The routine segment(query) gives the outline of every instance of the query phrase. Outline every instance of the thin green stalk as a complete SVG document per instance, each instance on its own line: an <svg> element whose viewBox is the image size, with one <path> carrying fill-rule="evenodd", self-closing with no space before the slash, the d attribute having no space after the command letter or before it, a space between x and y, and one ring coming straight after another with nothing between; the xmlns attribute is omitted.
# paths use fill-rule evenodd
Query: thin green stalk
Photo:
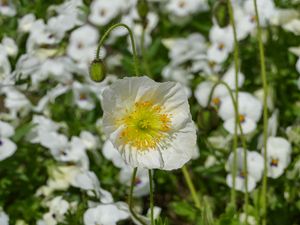
<svg viewBox="0 0 300 225"><path fill-rule="evenodd" d="M148 225L134 212L133 205L133 192L135 184L136 176L137 172L137 168L134 168L133 170L131 182L130 191L128 201L129 209L133 217L139 222L143 225Z"/></svg>
<svg viewBox="0 0 300 225"><path fill-rule="evenodd" d="M132 47L133 57L134 65L135 75L138 76L139 76L139 72L137 52L136 50L134 38L133 33L129 27L125 24L121 23L119 23L112 26L105 32L100 41L96 51L96 59L100 59L100 50L102 46L103 45L106 38L112 30L118 27L123 27L127 29L129 33Z"/></svg>
<svg viewBox="0 0 300 225"><path fill-rule="evenodd" d="M259 47L260 62L261 70L261 77L263 84L263 89L264 93L263 100L263 145L264 167L264 171L262 185L261 199L262 207L262 219L261 224L265 225L267 222L266 218L267 214L267 175L268 171L267 158L267 141L268 135L267 137L268 123L268 113L267 104L268 86L266 72L265 57L263 44L262 39L262 30L260 26L260 22L257 4L257 0L253 0L254 4L257 26L257 36Z"/></svg>
<svg viewBox="0 0 300 225"><path fill-rule="evenodd" d="M225 87L228 91L234 106L234 110L236 115L239 115L238 109L238 105L236 100L231 89L227 83L221 80L220 80L216 82L211 91L208 102L211 102L212 96L214 91L219 84L221 84L225 86ZM241 124L238 117L238 125L237 123L240 133L240 137L242 144L242 146L244 150L244 154L243 163L246 164L246 167L243 167L247 169L247 158L245 157L246 153L247 146L246 142L242 128ZM248 179L246 174L245 179L245 190L246 188L245 197L245 210L246 218L247 218L248 206L249 202L248 191L247 184L248 186ZM237 163L234 163L233 165L232 174L235 179L237 169ZM234 200L234 202L232 202L233 206L236 207L235 201L235 197ZM233 181L233 187L235 187L235 180L234 178ZM235 150L236 152L236 147Z"/></svg>
<svg viewBox="0 0 300 225"><path fill-rule="evenodd" d="M236 197L235 193L237 165L237 145L238 133L237 135L238 129L239 118L238 105L238 90L239 92L238 81L239 61L239 54L237 38L235 25L233 9L232 10L231 0L227 0L228 9L230 18L230 22L233 29L234 41L234 55L235 75L235 91L236 89L235 95L236 103L234 107L235 107L235 116L234 137L234 145L233 143L234 155L233 160L234 160L232 172L233 178L233 184L231 196L231 202L236 208Z"/></svg>
<svg viewBox="0 0 300 225"><path fill-rule="evenodd" d="M241 136L243 136L242 131L239 115L238 106L239 105L238 98L239 88L238 84L239 84L238 78L239 66L239 51L235 21L234 13L231 1L232 0L228 0L227 3L228 3L228 7L230 19L230 22L233 29L234 43L234 55L235 75L235 88L236 110L235 131L234 135L237 136L238 125L241 133ZM245 143L244 142L243 147L244 154L243 161L244 169L246 173L245 180L245 193L244 197L245 201L245 208L246 220L247 222L248 212L248 207L249 201L248 190L247 159L247 151ZM236 156L234 158L234 163L235 165L237 161ZM235 151L235 155L236 155L236 149Z"/></svg>
<svg viewBox="0 0 300 225"><path fill-rule="evenodd" d="M153 175L151 170L148 170L149 177L150 191L150 211L151 225L154 225L154 202L153 187Z"/></svg>
<svg viewBox="0 0 300 225"><path fill-rule="evenodd" d="M192 195L192 197L194 201L196 207L201 210L201 204L196 192L195 187L193 183L189 173L185 165L184 167L183 165L182 170L183 174L189 189Z"/></svg>
<svg viewBox="0 0 300 225"><path fill-rule="evenodd" d="M141 44L142 60L144 69L148 76L151 76L151 72L149 66L148 61L145 55L146 55L145 52L145 27L143 27L141 38Z"/></svg>

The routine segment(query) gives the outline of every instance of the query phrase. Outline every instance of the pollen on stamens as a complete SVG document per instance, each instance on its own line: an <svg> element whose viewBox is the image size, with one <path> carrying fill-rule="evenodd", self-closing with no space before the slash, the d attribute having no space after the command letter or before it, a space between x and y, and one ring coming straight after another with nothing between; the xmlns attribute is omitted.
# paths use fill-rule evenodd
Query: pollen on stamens
<svg viewBox="0 0 300 225"><path fill-rule="evenodd" d="M163 113L163 107L159 105L155 105L149 101L139 101L134 104L131 109L127 110L124 116L116 121L118 125L123 125L124 127L119 136L119 138L124 144L128 144L132 146L141 151L150 150L155 148L168 136L168 132L171 128L171 114Z"/></svg>

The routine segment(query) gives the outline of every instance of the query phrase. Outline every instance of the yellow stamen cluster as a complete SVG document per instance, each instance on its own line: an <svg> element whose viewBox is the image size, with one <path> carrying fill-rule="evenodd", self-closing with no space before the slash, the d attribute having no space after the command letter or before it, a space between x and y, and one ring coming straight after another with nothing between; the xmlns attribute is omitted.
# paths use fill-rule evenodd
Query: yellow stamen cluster
<svg viewBox="0 0 300 225"><path fill-rule="evenodd" d="M124 117L117 121L118 125L124 125L124 128L119 137L125 144L129 144L134 147L141 151L148 150L152 149L157 147L158 143L167 137L167 133L171 128L171 121L170 114L162 113L163 109L160 105L155 105L149 101L141 101L135 103L133 107L128 111Z"/></svg>
<svg viewBox="0 0 300 225"><path fill-rule="evenodd" d="M217 97L212 99L212 103L217 106L218 106L222 103L221 102L220 98Z"/></svg>
<svg viewBox="0 0 300 225"><path fill-rule="evenodd" d="M240 123L246 122L245 121L246 119L244 115L240 114L239 117L239 119Z"/></svg>
<svg viewBox="0 0 300 225"><path fill-rule="evenodd" d="M270 165L276 167L278 166L279 161L280 160L276 158L272 158Z"/></svg>

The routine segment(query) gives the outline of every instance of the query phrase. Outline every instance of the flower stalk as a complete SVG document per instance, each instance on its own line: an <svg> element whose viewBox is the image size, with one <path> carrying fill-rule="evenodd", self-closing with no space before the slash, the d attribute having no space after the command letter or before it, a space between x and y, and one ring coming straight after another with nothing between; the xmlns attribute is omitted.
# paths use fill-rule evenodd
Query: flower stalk
<svg viewBox="0 0 300 225"><path fill-rule="evenodd" d="M237 37L237 32L235 22L234 11L232 5L231 0L227 0L228 5L228 9L230 20L231 25L233 29L234 43L234 55L235 77L235 95L236 103L234 107L235 107L235 116L236 114L235 123L234 134L236 143L237 135L238 128L239 126L243 148L244 152L243 159L244 170L246 174L245 179L245 196L244 194L245 208L246 220L247 222L248 212L249 197L248 194L248 180L247 169L248 171L247 162L247 154L246 143L243 138L243 133L240 121L238 106L239 102L238 101L239 88L238 83L239 85L238 74L240 65L239 64L239 49ZM234 158L235 172L233 180L234 186L233 184L233 189L235 189L236 168L237 160L237 152L236 147L238 146L235 146L234 151ZM232 197L232 201L236 200L235 192L233 192L234 196Z"/></svg>
<svg viewBox="0 0 300 225"><path fill-rule="evenodd" d="M135 212L133 208L133 192L135 184L137 171L137 167L133 169L132 177L131 182L129 195L128 202L130 212L135 219L143 225L147 225Z"/></svg>
<svg viewBox="0 0 300 225"><path fill-rule="evenodd" d="M153 182L153 172L150 170L148 170L149 177L150 193L150 211L151 225L154 225L154 197Z"/></svg>
<svg viewBox="0 0 300 225"><path fill-rule="evenodd" d="M263 99L263 145L264 167L264 171L262 185L261 197L262 211L262 215L261 224L265 225L267 222L266 218L267 212L267 176L268 172L267 157L267 141L268 135L267 137L268 125L268 113L267 104L268 86L266 74L265 56L263 44L262 39L262 30L260 24L259 14L258 11L257 0L253 0L255 9L257 28L257 35L259 50L260 59L261 73L261 77L263 85L263 94L264 92Z"/></svg>
<svg viewBox="0 0 300 225"><path fill-rule="evenodd" d="M183 174L189 189L192 195L193 200L196 207L200 210L201 210L201 205L199 197L198 198L196 190L189 173L185 165L184 167L183 165L182 170Z"/></svg>
<svg viewBox="0 0 300 225"><path fill-rule="evenodd" d="M138 60L136 48L133 33L129 27L125 24L121 23L118 23L112 26L105 32L100 41L96 51L96 60L99 60L100 58L100 50L103 45L105 40L112 30L113 30L118 27L123 27L127 29L128 30L131 42L133 56L133 60L135 75L138 76L139 76L139 69L138 64L139 66Z"/></svg>

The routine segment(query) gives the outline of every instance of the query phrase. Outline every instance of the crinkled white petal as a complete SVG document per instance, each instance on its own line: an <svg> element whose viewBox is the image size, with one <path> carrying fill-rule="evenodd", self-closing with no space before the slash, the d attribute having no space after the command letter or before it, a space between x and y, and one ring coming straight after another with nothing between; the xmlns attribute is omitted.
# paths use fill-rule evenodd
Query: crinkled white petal
<svg viewBox="0 0 300 225"><path fill-rule="evenodd" d="M120 154L116 148L115 148L110 140L106 140L102 148L102 152L105 158L112 161L115 167L116 166L117 168L121 168L126 167L126 165Z"/></svg>
<svg viewBox="0 0 300 225"><path fill-rule="evenodd" d="M140 151L127 145L121 150L121 154L127 163L134 167L140 167L150 169L157 169L172 170L180 168L187 162L195 155L196 147L196 133L194 124L190 121L185 127L174 134L174 138L170 141L166 147L162 146L148 151Z"/></svg>

